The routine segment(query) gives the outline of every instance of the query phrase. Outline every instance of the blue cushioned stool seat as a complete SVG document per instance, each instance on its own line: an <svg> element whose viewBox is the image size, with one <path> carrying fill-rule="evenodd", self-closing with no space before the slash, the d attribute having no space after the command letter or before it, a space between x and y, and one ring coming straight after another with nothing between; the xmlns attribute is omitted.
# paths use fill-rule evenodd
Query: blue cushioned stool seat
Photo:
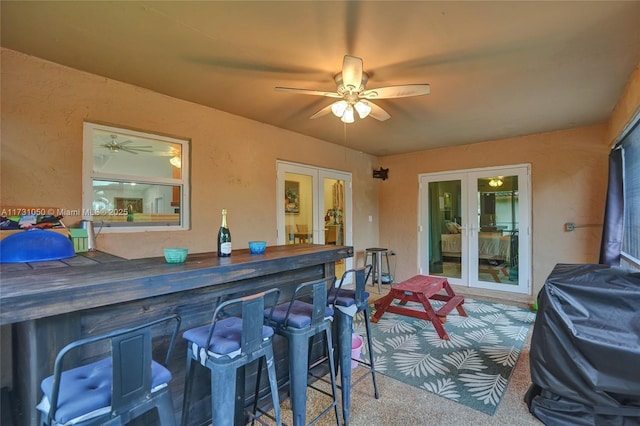
<svg viewBox="0 0 640 426"><path fill-rule="evenodd" d="M162 425L175 426L175 415L169 386L172 376L167 367L181 322L179 315L171 315L136 326L82 339L67 345L58 353L54 365L54 374L40 382L44 396L36 408L41 412L41 423L45 425L61 425L80 424L84 425L125 424L144 413L155 408ZM157 333L164 332L167 323L175 320L175 326L171 335L163 365L152 359L152 336L151 329L156 325ZM110 351L104 359L63 371L65 363L71 352L79 359L92 357L104 350L104 342L109 342ZM165 338L164 333L157 338Z"/></svg>
<svg viewBox="0 0 640 426"><path fill-rule="evenodd" d="M329 291L328 300L334 302L336 306L340 306L347 307L352 306L356 304L355 295L355 290L349 289L341 289L334 287ZM368 300L370 293L365 291L363 294L363 298Z"/></svg>
<svg viewBox="0 0 640 426"><path fill-rule="evenodd" d="M276 306L273 312L271 319L274 323L283 324L293 327L300 329L310 326L312 318L313 304L296 300L295 300L290 303L284 303ZM324 318L329 319L333 316L333 309L327 305L324 312ZM270 312L265 311L265 315Z"/></svg>
<svg viewBox="0 0 640 426"><path fill-rule="evenodd" d="M242 319L237 317L230 317L217 322L216 326L213 332L210 344L207 349L211 355L223 355L234 356L234 353L239 353L241 348L242 330ZM183 335L184 339L196 344L198 348L206 348L208 335L210 329L210 325L206 325L185 331ZM266 341L274 335L273 328L267 326L262 326L262 339Z"/></svg>
<svg viewBox="0 0 640 426"><path fill-rule="evenodd" d="M106 409L107 414L110 410L111 396L112 361L110 357L102 360L66 371L62 372L60 389L58 400L58 407L55 420L60 424L64 424L89 413L99 414L94 411L102 409ZM156 390L160 385L167 384L172 378L170 371L155 361L152 361L152 381L151 390ZM48 409L52 394L54 375L44 379L41 383L44 398L39 407Z"/></svg>

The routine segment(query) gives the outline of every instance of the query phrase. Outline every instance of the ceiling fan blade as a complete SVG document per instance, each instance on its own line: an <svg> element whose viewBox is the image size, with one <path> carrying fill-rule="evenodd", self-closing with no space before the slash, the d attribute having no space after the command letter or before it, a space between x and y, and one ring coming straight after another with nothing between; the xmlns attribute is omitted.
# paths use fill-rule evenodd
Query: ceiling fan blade
<svg viewBox="0 0 640 426"><path fill-rule="evenodd" d="M385 121L390 118L390 115L382 108L370 101L367 102L371 108L371 112L370 110L369 116L377 120L381 121Z"/></svg>
<svg viewBox="0 0 640 426"><path fill-rule="evenodd" d="M362 83L363 71L363 63L362 59L354 56L345 55L344 57L342 71L342 82L345 88L351 88L355 92L359 91Z"/></svg>
<svg viewBox="0 0 640 426"><path fill-rule="evenodd" d="M334 98L341 98L341 96L334 92L330 92L320 91L305 89L294 88L280 87L276 87L275 90L280 91L293 93L309 95L324 96Z"/></svg>
<svg viewBox="0 0 640 426"><path fill-rule="evenodd" d="M313 119L326 115L332 111L331 108L333 104L330 104L314 114L314 115L311 116L310 119Z"/></svg>
<svg viewBox="0 0 640 426"><path fill-rule="evenodd" d="M408 97L430 94L430 86L427 84L410 84L408 85L403 85L383 87L375 89L371 89L364 92L360 95L361 98L370 99L384 99Z"/></svg>
<svg viewBox="0 0 640 426"><path fill-rule="evenodd" d="M129 153L137 155L138 153L136 151L126 147L120 147L120 150Z"/></svg>
<svg viewBox="0 0 640 426"><path fill-rule="evenodd" d="M117 145L113 145L115 144L108 143L108 144L99 145L102 147L107 149L112 152L116 152L121 148Z"/></svg>

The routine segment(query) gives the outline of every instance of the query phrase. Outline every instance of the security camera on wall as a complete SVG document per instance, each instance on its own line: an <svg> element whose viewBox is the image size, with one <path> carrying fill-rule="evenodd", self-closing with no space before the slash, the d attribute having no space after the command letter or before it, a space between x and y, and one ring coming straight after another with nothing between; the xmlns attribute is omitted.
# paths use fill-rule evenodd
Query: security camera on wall
<svg viewBox="0 0 640 426"><path fill-rule="evenodd" d="M388 174L389 168L385 169L381 167L380 168L379 170L373 170L373 178L376 178L384 180L383 181L387 179L388 178Z"/></svg>

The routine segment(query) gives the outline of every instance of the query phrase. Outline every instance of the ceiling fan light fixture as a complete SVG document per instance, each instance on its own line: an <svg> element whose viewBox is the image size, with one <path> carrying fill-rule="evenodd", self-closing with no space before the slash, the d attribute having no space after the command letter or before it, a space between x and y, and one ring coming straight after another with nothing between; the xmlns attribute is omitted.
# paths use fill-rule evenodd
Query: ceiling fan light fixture
<svg viewBox="0 0 640 426"><path fill-rule="evenodd" d="M169 161L171 165L177 168L181 168L181 158L177 155L170 158Z"/></svg>
<svg viewBox="0 0 640 426"><path fill-rule="evenodd" d="M488 183L490 187L496 188L502 186L504 182L503 181L502 177L497 177L495 178L491 178Z"/></svg>
<svg viewBox="0 0 640 426"><path fill-rule="evenodd" d="M354 118L354 111L353 106L349 105L344 112L341 119L344 123L352 123L355 121Z"/></svg>
<svg viewBox="0 0 640 426"><path fill-rule="evenodd" d="M340 100L332 104L331 109L334 115L339 118L343 117L343 116L345 112L348 107L348 103L344 100Z"/></svg>
<svg viewBox="0 0 640 426"><path fill-rule="evenodd" d="M354 107L358 114L361 120L368 116L372 109L370 105L366 102L362 101L359 100L359 101L355 103Z"/></svg>

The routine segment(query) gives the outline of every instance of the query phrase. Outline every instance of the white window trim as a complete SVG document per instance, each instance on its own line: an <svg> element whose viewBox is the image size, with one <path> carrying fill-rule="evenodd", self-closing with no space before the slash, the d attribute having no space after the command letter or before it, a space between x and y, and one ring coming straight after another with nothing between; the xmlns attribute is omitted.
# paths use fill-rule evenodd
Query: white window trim
<svg viewBox="0 0 640 426"><path fill-rule="evenodd" d="M151 133L135 131L127 129L88 122L84 122L83 129L83 159L82 192L83 220L93 220L92 212L93 204L93 179L129 180L135 182L157 184L178 184L182 186L180 205L180 225L154 226L128 226L124 227L112 226L105 226L101 228L101 233L127 233L157 231L181 231L190 229L190 218L189 151L190 140L169 137ZM129 176L121 174L93 173L93 134L95 130L111 132L138 138L146 138L174 144L182 145L181 173L182 177L178 179L159 178L135 176Z"/></svg>

